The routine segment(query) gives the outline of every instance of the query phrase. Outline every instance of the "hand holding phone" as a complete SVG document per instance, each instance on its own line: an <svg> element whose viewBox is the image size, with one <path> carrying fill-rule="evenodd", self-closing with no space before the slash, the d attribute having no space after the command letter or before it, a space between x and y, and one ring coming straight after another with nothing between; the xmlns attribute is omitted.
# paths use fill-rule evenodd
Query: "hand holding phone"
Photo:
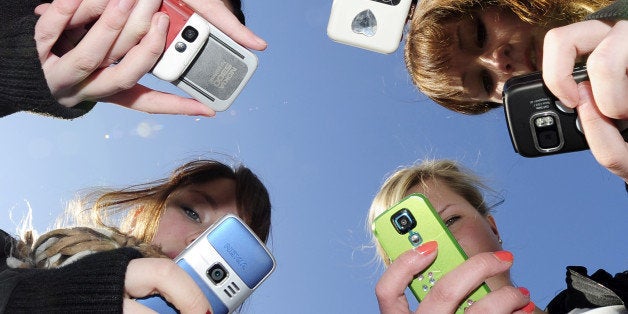
<svg viewBox="0 0 628 314"><path fill-rule="evenodd" d="M513 77L505 83L503 91L503 99L507 125L514 150L525 157L533 157L577 151L588 149L589 147L583 132L581 123L575 110L564 105L549 90L544 84L541 72L534 72L526 75ZM577 66L573 72L573 78L578 83L588 80L587 70L585 66ZM625 140L628 140L628 121L615 121Z"/></svg>
<svg viewBox="0 0 628 314"><path fill-rule="evenodd" d="M327 34L333 40L345 44L385 54L394 52L401 42L404 26L411 7L412 0L334 0L333 2L327 29Z"/></svg>
<svg viewBox="0 0 628 314"><path fill-rule="evenodd" d="M183 251L174 261L189 274L198 285L211 304L214 314L224 314L231 313L241 305L244 301L274 271L276 263L272 255L262 242L249 227L236 216L229 214L222 218L202 234ZM160 313L177 313L176 308L162 297L158 295L137 300L139 302Z"/></svg>
<svg viewBox="0 0 628 314"><path fill-rule="evenodd" d="M431 289L441 277L461 264L468 258L444 223L423 194L412 194L375 218L372 227L374 234L385 253L391 261L396 260L401 254L422 244L431 241L436 241L438 245L438 255L433 263L416 277L408 286L418 301L423 300ZM490 292L487 284L482 284L467 297L458 307L456 313L463 313L464 309Z"/></svg>
<svg viewBox="0 0 628 314"><path fill-rule="evenodd" d="M138 313L145 312L145 306L141 305L141 301L133 298L130 296L141 296L152 295L157 291L161 294L168 296L168 300L181 312L186 313L205 313L211 306L204 296L200 288L182 268L176 266L173 260L166 258L138 258L130 261L127 267L124 279L124 290L123 313Z"/></svg>

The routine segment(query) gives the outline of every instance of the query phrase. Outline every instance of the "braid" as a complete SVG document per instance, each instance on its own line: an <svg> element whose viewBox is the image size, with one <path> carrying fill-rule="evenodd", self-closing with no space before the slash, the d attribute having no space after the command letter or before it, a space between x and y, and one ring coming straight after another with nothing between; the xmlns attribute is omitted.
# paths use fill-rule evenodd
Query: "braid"
<svg viewBox="0 0 628 314"><path fill-rule="evenodd" d="M137 249L145 257L167 257L158 247L141 241L134 237L126 235L114 229L95 229L84 227L56 229L43 234L33 245L33 237L30 231L26 233L23 240L19 241L13 253L14 256L7 258L7 264L13 268L55 268L64 266L92 253L111 250L123 247L131 247Z"/></svg>

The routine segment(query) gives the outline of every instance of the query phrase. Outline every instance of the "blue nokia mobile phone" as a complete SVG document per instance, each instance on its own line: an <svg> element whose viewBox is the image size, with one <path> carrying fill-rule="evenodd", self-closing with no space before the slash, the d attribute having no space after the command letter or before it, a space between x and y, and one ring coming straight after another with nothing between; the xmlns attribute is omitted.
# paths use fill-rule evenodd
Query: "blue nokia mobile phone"
<svg viewBox="0 0 628 314"><path fill-rule="evenodd" d="M231 313L241 305L244 301L275 269L276 261L264 244L245 223L236 216L228 214L209 228L179 254L175 261L180 266L191 276L201 289L209 301L215 314L224 314ZM136 300L159 313L179 313L174 306L158 295Z"/></svg>

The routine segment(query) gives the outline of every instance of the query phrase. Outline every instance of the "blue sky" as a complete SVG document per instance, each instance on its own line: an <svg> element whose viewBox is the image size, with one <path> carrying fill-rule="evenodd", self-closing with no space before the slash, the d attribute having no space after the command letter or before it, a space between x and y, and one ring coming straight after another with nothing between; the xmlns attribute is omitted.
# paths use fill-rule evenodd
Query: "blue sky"
<svg viewBox="0 0 628 314"><path fill-rule="evenodd" d="M239 159L259 174L270 191L273 204L272 238L270 246L279 264L276 271L249 300L244 313L378 313L373 288L383 269L376 263L364 221L370 202L386 175L399 167L427 157L456 159L486 178L488 183L506 199L494 214L506 248L515 254L512 276L517 284L529 288L533 301L543 307L563 286L566 265L585 265L592 271L602 267L615 274L628 266L628 239L623 231L628 221L628 198L621 181L596 163L589 151L531 159L518 156L512 148L501 109L479 117L464 116L443 110L413 88L404 67L401 49L387 56L335 43L325 36L331 1L244 1L247 25L270 43L267 51L257 53L260 67L230 109L210 119L180 116L150 115L102 103L85 116L70 122L21 113L0 119L0 137L4 145L0 160L2 166L0 228L12 232L31 204L36 228L44 231L78 190L99 185L120 186L161 178L180 163L199 157ZM142 82L156 88L177 93L174 87L148 76Z"/></svg>

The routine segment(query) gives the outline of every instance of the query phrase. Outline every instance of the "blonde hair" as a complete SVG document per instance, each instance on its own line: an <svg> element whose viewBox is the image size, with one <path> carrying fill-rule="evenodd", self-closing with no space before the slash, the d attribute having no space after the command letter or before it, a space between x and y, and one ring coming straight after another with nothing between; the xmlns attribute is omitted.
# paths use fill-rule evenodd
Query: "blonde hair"
<svg viewBox="0 0 628 314"><path fill-rule="evenodd" d="M611 3L613 0L532 0L528 1L518 0L421 0L415 9L406 38L405 51L405 61L407 69L414 83L421 92L440 105L457 112L465 114L481 114L501 105L496 103L469 100L460 86L459 78L454 78L448 75L451 62L451 57L447 50L452 44L452 39L445 30L447 25L454 21L464 17L472 17L474 12L478 12L487 7L496 7L513 12L518 18L527 23L544 27L548 29L582 20L587 15Z"/></svg>
<svg viewBox="0 0 628 314"><path fill-rule="evenodd" d="M81 226L89 226L99 228L105 228L130 235L144 242L150 243L154 237L158 227L160 219L165 209L165 202L169 195L176 190L189 185L200 184L210 181L223 178L235 180L236 186L236 203L239 216L246 222L262 241L266 242L269 234L271 221L271 205L269 196L266 188L256 175L249 169L243 166L231 167L215 160L196 160L185 164L175 169L169 177L144 184L135 185L122 189L99 189L89 192L73 202L68 210L74 224Z"/></svg>
<svg viewBox="0 0 628 314"><path fill-rule="evenodd" d="M436 180L440 183L444 184L454 192L460 195L474 207L482 216L486 216L490 214L490 207L486 204L482 191L492 191L489 187L484 184L480 178L468 170L459 165L455 161L447 160L427 160L418 164L401 168L388 177L374 198L370 207L367 220L367 228L371 232L371 225L376 217L406 197L411 188L418 185L426 190L428 182ZM385 264L389 264L389 259L383 251L374 235L372 240L376 248L377 254Z"/></svg>
<svg viewBox="0 0 628 314"><path fill-rule="evenodd" d="M234 180L236 184L236 203L238 214L265 243L268 238L271 221L271 206L267 189L255 174L249 169L241 165L232 167L214 160L196 160L185 164L175 169L169 177L151 182L117 190L113 189L96 189L70 203L63 218L57 221L55 229L38 236L34 232L30 223L30 214L23 223L22 238L11 245L11 252L6 264L13 268L47 268L64 266L88 254L124 247L136 248L145 257L166 257L159 247L151 244L164 211L166 200L171 193L180 188L224 178Z"/></svg>

